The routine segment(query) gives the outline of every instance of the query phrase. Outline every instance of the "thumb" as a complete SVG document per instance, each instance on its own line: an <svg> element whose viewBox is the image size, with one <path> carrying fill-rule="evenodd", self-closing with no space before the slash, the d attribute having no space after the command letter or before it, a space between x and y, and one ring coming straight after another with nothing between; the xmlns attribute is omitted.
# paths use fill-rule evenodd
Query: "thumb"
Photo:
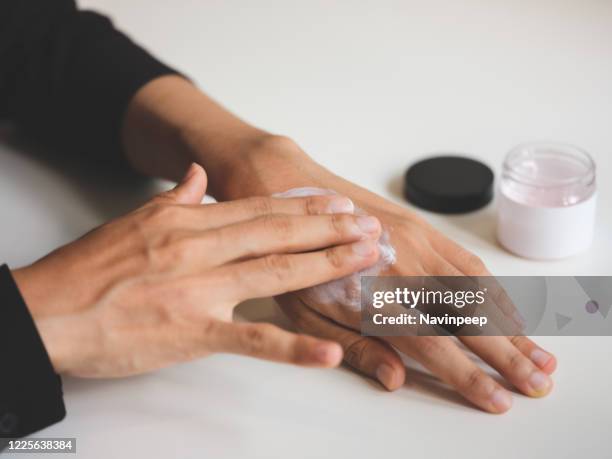
<svg viewBox="0 0 612 459"><path fill-rule="evenodd" d="M192 163L189 167L182 180L172 189L158 195L154 200L170 201L179 204L200 204L206 192L207 184L207 176L203 168L196 163Z"/></svg>

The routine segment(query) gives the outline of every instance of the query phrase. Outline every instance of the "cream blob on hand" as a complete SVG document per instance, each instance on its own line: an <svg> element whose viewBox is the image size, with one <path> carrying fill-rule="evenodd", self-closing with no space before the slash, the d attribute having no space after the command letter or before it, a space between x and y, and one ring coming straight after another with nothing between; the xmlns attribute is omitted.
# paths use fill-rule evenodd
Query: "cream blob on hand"
<svg viewBox="0 0 612 459"><path fill-rule="evenodd" d="M306 293L312 300L321 304L335 304L347 307L352 310L359 310L361 303L361 276L375 276L396 262L396 254L395 250L391 244L388 230L384 226L378 241L378 247L380 255L379 259L376 264L366 269L343 278L306 289ZM332 190L313 187L302 187L288 190L284 192L272 195L278 198L288 198L327 195L338 194ZM361 215L368 215L362 210L356 207L353 213Z"/></svg>
<svg viewBox="0 0 612 459"><path fill-rule="evenodd" d="M503 167L498 204L498 239L503 246L515 254L531 259L558 259L579 253L587 249L592 242L595 223L596 199L596 175L594 162L586 152L568 145L551 143L532 143L518 146L507 154Z"/></svg>

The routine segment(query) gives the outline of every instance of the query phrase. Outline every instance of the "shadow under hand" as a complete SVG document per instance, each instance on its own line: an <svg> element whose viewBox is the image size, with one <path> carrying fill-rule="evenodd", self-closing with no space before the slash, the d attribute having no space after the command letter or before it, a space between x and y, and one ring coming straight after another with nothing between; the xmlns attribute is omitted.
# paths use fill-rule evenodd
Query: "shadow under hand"
<svg viewBox="0 0 612 459"><path fill-rule="evenodd" d="M238 305L234 311L234 320L237 322L267 322L289 331L296 331L287 317L282 313L274 300L270 298L264 299L255 299L246 301Z"/></svg>
<svg viewBox="0 0 612 459"><path fill-rule="evenodd" d="M438 403L442 403L464 409L468 409L472 411L479 409L470 403L455 390L427 372L413 367L408 367L407 370L406 382L404 386L404 389L416 392L428 397L428 401L435 401Z"/></svg>
<svg viewBox="0 0 612 459"><path fill-rule="evenodd" d="M3 126L0 130L0 142L41 167L56 176L74 190L76 196L84 200L87 206L92 208L103 222L123 214L141 205L149 199L157 190L155 186L156 182L140 175L131 169L127 162L111 159L119 157L117 153L109 152L109 159L93 157L84 152L80 155L72 153L65 153L42 146L34 140L26 137L15 129ZM42 189L36 189L36 183L29 184L35 193L44 195L48 190Z"/></svg>

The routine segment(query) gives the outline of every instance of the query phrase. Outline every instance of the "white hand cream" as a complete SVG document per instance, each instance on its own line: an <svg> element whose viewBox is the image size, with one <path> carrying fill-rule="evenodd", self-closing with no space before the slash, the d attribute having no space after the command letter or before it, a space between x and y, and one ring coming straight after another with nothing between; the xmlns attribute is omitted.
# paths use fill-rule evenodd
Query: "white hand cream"
<svg viewBox="0 0 612 459"><path fill-rule="evenodd" d="M542 142L520 145L509 152L504 162L498 198L498 239L503 246L515 254L531 259L559 259L579 253L587 249L592 242L595 220L596 198L596 169L593 160L586 152L568 145Z"/></svg>

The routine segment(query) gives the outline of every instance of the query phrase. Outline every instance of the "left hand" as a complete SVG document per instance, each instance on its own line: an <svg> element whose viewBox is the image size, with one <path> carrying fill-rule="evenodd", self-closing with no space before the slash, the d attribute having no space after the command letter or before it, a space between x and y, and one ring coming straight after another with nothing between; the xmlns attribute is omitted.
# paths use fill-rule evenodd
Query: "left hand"
<svg viewBox="0 0 612 459"><path fill-rule="evenodd" d="M355 204L380 220L384 227L391 228L391 238L398 255L398 262L384 274L399 276L491 276L482 260L449 239L416 214L358 186L334 175L313 161L290 140L276 137L264 145L245 162L250 171L239 190L228 188L227 192L232 198L243 197L245 193L253 195L266 195L301 186L328 188L352 199ZM486 411L498 413L508 410L512 404L510 392L484 371L449 337L392 337L381 339L364 337L359 334L359 324L346 309L332 305L314 304L309 297L299 293L282 296L279 301L283 310L301 330L319 337L336 340L343 346L346 363L367 375L377 379L389 390L395 390L404 384L406 370L395 348L419 362L442 380L455 388L466 398ZM545 396L552 388L551 374L556 366L556 359L525 336L488 336L484 337L461 337L460 341L469 349L498 371L505 379L526 395L533 397Z"/></svg>

